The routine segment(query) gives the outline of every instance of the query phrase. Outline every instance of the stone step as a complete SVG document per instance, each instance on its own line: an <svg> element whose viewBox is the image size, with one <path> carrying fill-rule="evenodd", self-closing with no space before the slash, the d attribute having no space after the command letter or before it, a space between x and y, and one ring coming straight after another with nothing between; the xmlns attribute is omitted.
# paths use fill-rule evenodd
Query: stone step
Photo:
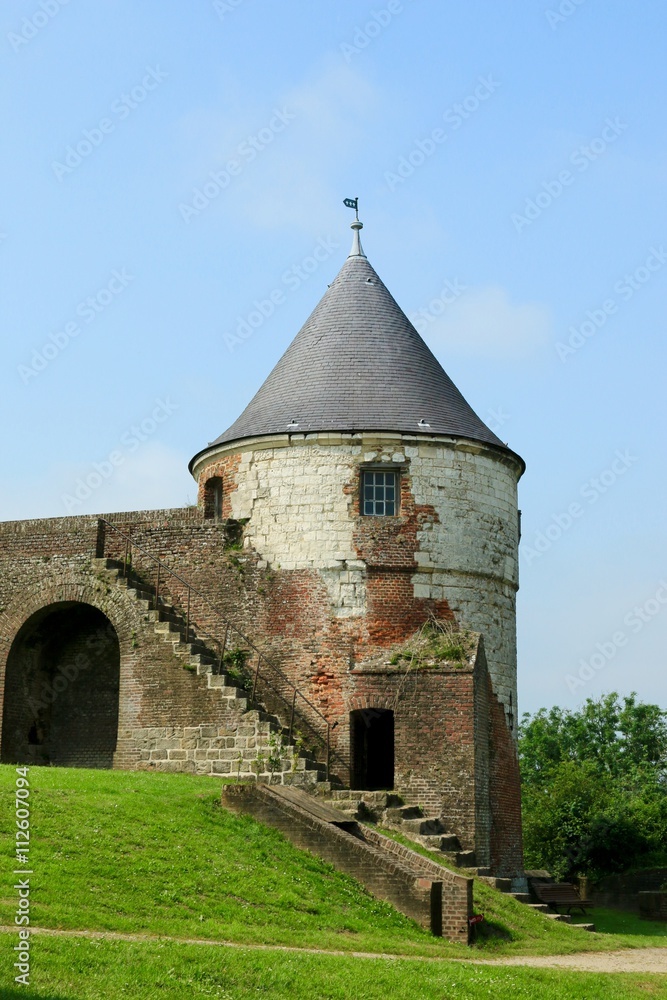
<svg viewBox="0 0 667 1000"><path fill-rule="evenodd" d="M403 823L410 820L424 818L425 815L421 806L401 806L388 808L386 818L392 822L399 823Z"/></svg>
<svg viewBox="0 0 667 1000"><path fill-rule="evenodd" d="M247 711L248 704L248 700L244 697L225 695L224 697L227 702L227 707L235 709L243 713Z"/></svg>
<svg viewBox="0 0 667 1000"><path fill-rule="evenodd" d="M185 654L181 657L189 664L203 669L197 671L198 674L211 673L212 658L201 654ZM175 655L182 655L178 653L175 653ZM216 674L215 676L225 676Z"/></svg>
<svg viewBox="0 0 667 1000"><path fill-rule="evenodd" d="M96 557L90 560L94 568L98 570L102 570L115 569L116 567L112 560L106 557L100 558L101 557Z"/></svg>
<svg viewBox="0 0 667 1000"><path fill-rule="evenodd" d="M570 914L560 913L546 912L546 916L550 919L556 922L568 923L572 923L572 918Z"/></svg>
<svg viewBox="0 0 667 1000"><path fill-rule="evenodd" d="M414 833L422 835L428 835L445 834L447 832L439 817L424 817L404 820L400 823L401 829Z"/></svg>
<svg viewBox="0 0 667 1000"><path fill-rule="evenodd" d="M468 851L460 851L455 853L452 859L457 867L466 868L466 867L475 868L476 873L486 874L491 872L488 869L480 872L475 863L476 859L474 850L470 850Z"/></svg>
<svg viewBox="0 0 667 1000"><path fill-rule="evenodd" d="M595 931L595 923L579 923L573 922L572 926L591 932Z"/></svg>
<svg viewBox="0 0 667 1000"><path fill-rule="evenodd" d="M146 610L150 610L154 606L153 595L148 591L131 586L127 586L127 592L130 597L141 605L145 607Z"/></svg>
<svg viewBox="0 0 667 1000"><path fill-rule="evenodd" d="M426 847L427 846L443 852L459 852L461 848L460 841L456 835L451 833L442 835L438 834L434 835L425 835L420 838Z"/></svg>
<svg viewBox="0 0 667 1000"><path fill-rule="evenodd" d="M242 698L245 697L245 693L235 686L230 686L225 675L215 675L210 673L206 675L208 679L208 685L209 689L219 689L224 697Z"/></svg>
<svg viewBox="0 0 667 1000"><path fill-rule="evenodd" d="M510 895L519 902L527 904L531 903L533 897L531 897L530 893L518 892L510 892Z"/></svg>
<svg viewBox="0 0 667 1000"><path fill-rule="evenodd" d="M181 630L180 626L170 621L165 622L161 621L154 624L154 630L158 633L163 633L168 636L174 633L180 633Z"/></svg>
<svg viewBox="0 0 667 1000"><path fill-rule="evenodd" d="M377 804L386 803L388 798L391 793L385 791L377 790L335 789L332 793L332 798L337 800L340 799L355 799L359 801L363 800Z"/></svg>
<svg viewBox="0 0 667 1000"><path fill-rule="evenodd" d="M484 882L493 888L504 893L511 893L512 878L497 877L489 875L478 875L479 880Z"/></svg>

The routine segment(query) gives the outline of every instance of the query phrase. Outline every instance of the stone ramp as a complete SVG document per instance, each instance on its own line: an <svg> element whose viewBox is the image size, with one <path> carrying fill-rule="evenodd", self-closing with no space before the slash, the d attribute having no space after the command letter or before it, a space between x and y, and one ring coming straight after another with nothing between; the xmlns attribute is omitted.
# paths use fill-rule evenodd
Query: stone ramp
<svg viewBox="0 0 667 1000"><path fill-rule="evenodd" d="M300 790L291 787L238 783L223 786L221 800L224 807L250 815L269 826L279 829L292 843L328 861L338 869L356 878L374 895L393 904L396 908L436 935L460 942L468 942L470 938L469 918L472 914L472 879L454 873L371 829L360 825L356 820Z"/></svg>
<svg viewBox="0 0 667 1000"><path fill-rule="evenodd" d="M276 790L281 798L293 804L318 819L326 823L330 823L342 829L355 830L359 825L357 821L344 812L333 807L327 802L316 798L297 788L292 788L285 786Z"/></svg>

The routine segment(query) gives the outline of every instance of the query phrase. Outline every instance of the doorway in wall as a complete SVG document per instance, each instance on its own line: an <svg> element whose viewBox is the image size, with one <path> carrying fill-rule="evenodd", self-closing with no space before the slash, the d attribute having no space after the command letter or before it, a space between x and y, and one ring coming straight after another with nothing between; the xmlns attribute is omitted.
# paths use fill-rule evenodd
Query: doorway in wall
<svg viewBox="0 0 667 1000"><path fill-rule="evenodd" d="M351 749L351 788L363 790L392 790L394 783L394 712L387 709L363 709L351 712L350 717Z"/></svg>

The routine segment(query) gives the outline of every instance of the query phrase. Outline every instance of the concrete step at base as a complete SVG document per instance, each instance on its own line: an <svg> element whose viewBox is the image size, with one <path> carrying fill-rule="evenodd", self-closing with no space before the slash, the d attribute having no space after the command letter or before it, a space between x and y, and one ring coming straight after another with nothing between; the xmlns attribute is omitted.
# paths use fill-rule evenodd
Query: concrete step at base
<svg viewBox="0 0 667 1000"><path fill-rule="evenodd" d="M591 932L595 932L595 923L577 923L573 922L572 926Z"/></svg>

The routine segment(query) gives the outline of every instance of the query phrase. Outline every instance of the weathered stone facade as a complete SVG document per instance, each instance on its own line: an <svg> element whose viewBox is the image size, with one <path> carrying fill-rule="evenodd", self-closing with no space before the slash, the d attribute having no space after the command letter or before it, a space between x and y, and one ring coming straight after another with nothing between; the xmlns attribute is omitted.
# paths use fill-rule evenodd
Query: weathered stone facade
<svg viewBox="0 0 667 1000"><path fill-rule="evenodd" d="M294 571L316 570L327 589L331 611L336 618L362 618L376 606L367 627L389 641L408 635L407 623L399 619L392 630L392 617L402 610L421 606L452 614L484 634L487 658L494 688L503 704L517 703L515 597L518 586L518 540L517 481L522 469L515 458L489 446L465 441L432 439L386 434L329 434L275 436L222 446L193 465L203 505L209 479L222 479L225 516L248 520L246 540L272 568ZM398 517L389 519L368 518L359 514L359 469L378 466L400 470L401 496ZM386 587L395 587L395 598L388 606ZM384 629L379 624L383 614L389 615Z"/></svg>
<svg viewBox="0 0 667 1000"><path fill-rule="evenodd" d="M524 463L489 431L469 408L360 252L355 252L255 399L228 432L193 458L191 469L200 487L198 507L0 524L0 687L3 759L213 773L312 787L328 775L345 786L387 787L442 818L479 864L511 876L521 872L520 791L513 719L517 713L515 599L518 582L517 484ZM464 660L414 668L389 654L431 619L469 628L478 636L475 652ZM397 494L389 516L366 511L361 503L364 474L391 471Z"/></svg>

